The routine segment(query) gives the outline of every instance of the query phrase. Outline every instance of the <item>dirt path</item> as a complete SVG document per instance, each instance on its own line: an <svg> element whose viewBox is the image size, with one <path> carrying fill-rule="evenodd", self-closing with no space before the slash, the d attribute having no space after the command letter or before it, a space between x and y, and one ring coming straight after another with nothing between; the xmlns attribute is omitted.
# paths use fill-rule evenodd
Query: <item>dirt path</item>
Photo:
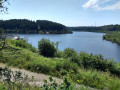
<svg viewBox="0 0 120 90"><path fill-rule="evenodd" d="M30 71L24 70L26 69L21 69L10 67L8 68L10 69L14 72L17 71L21 71L22 73L23 74L28 75L29 78L32 78L33 75L34 79L33 82L29 82L29 84L40 86L44 84L44 80L50 81L49 80L50 75L40 74L42 73L35 73ZM61 83L64 81L55 77L53 77L54 81L55 79L57 83ZM4 68L6 65L2 63L0 63L0 67Z"/></svg>
<svg viewBox="0 0 120 90"><path fill-rule="evenodd" d="M9 70L10 68L13 72L17 71L21 71L23 75L28 75L29 79L30 78L33 76L34 76L34 80L31 82L27 82L32 85L43 86L44 84L44 80L50 81L49 80L50 75L40 74L42 73L36 73L29 71L28 71L24 69L19 69L15 67L9 67ZM77 84L76 84L74 88L77 90L80 90L78 89L82 87L83 88L84 87L85 89L86 90L97 90L95 89L90 87L82 86ZM63 81L64 80L54 77L53 76L54 81L55 79L57 83L62 83ZM4 68L5 66L6 68L6 65L2 63L0 63L0 67ZM49 83L49 82L48 81L48 83Z"/></svg>

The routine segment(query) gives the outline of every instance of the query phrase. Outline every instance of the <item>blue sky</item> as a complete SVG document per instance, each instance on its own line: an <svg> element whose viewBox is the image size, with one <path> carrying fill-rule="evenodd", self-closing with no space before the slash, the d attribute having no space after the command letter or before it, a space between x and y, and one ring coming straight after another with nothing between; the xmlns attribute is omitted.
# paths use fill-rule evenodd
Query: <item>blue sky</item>
<svg viewBox="0 0 120 90"><path fill-rule="evenodd" d="M120 24L120 0L9 0L10 5L5 5L9 8L8 10L8 14L0 14L0 19L6 20L11 19L21 19L38 20L48 20L56 22L61 23L67 26L91 26L95 25L95 21L97 26L112 24Z"/></svg>

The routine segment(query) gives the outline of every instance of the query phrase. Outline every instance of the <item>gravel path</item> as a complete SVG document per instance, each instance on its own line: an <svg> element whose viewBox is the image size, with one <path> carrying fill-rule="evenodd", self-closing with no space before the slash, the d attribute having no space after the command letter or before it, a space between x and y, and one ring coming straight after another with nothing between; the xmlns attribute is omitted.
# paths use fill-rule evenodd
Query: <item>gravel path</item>
<svg viewBox="0 0 120 90"><path fill-rule="evenodd" d="M24 70L26 69L21 69L14 67L9 67L9 70L10 68L13 72L17 71L21 71L23 75L28 75L29 79L30 78L34 77L34 80L31 82L27 82L31 85L42 86L44 85L44 80L50 81L49 80L50 75L40 74L42 73L35 73L30 71ZM55 79L57 83L62 83L63 81L64 80L54 77L53 76L54 81ZM89 87L83 86L85 88L85 90L98 90L90 87ZM83 87L80 85L76 84L74 88L74 89L79 90L79 88ZM5 66L6 68L6 65L2 63L0 63L0 67L4 68ZM49 83L49 82L48 81L48 83Z"/></svg>
<svg viewBox="0 0 120 90"><path fill-rule="evenodd" d="M44 80L50 81L49 80L50 75L40 74L42 73L36 73L29 71L28 71L24 69L20 69L12 67L10 67L8 68L12 70L11 71L15 72L16 71L20 71L23 73L21 74L28 75L29 79L30 78L34 77L34 79L31 83L30 81L29 84L34 85L40 86L44 84ZM64 81L61 79L59 79L55 77L53 77L54 81L55 79L57 83L61 83ZM2 63L0 63L0 67L4 68L5 66L6 68L6 65Z"/></svg>

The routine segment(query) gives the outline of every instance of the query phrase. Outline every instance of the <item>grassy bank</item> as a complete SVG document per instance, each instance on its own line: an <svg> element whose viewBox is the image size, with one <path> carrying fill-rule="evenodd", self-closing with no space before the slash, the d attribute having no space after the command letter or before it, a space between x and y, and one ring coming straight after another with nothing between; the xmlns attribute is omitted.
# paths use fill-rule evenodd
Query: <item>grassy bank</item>
<svg viewBox="0 0 120 90"><path fill-rule="evenodd" d="M95 55L89 54L82 52L78 54L77 52L72 49L68 49L63 52L58 51L54 58L48 58L38 54L38 51L30 45L25 42L26 41L12 40L7 40L7 44L11 47L6 46L1 52L0 50L0 62L5 63L8 65L26 69L35 72L42 73L50 75L59 77L61 78L65 76L66 75L70 78L71 82L77 83L80 84L84 84L85 86L89 86L94 88L103 89L117 90L120 89L120 81L119 77L120 73L120 67L119 63L115 63L113 60L109 61L106 59L104 59L102 55ZM15 49L12 48L17 48Z"/></svg>
<svg viewBox="0 0 120 90"><path fill-rule="evenodd" d="M116 43L120 45L120 32L110 32L112 33L108 33L102 37L104 38L103 39L110 41L114 43Z"/></svg>

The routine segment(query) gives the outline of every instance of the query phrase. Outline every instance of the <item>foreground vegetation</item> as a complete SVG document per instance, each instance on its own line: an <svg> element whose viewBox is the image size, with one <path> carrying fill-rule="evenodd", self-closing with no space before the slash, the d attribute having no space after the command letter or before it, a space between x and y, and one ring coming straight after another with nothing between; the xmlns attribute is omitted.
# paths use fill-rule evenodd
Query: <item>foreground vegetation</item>
<svg viewBox="0 0 120 90"><path fill-rule="evenodd" d="M120 89L120 78L119 80L120 72L120 64L118 63L116 63L112 60L108 61L107 59L104 59L102 55L98 55L88 54L84 52L82 52L78 54L74 49L68 48L63 51L64 52L60 51L57 50L52 57L45 57L39 54L37 50L35 48L33 49L30 48L34 48L23 40L7 40L7 44L5 48L0 51L0 62L5 63L8 65L26 69L34 72L48 74L54 76L56 76L62 78L66 75L67 75L70 77L71 81L79 84L84 84L85 86L89 86L94 88L103 89L107 89L116 90ZM14 47L15 49L12 48Z"/></svg>
<svg viewBox="0 0 120 90"><path fill-rule="evenodd" d="M102 37L104 38L103 39L110 41L114 43L116 43L120 45L120 32L110 32L112 33L108 33Z"/></svg>
<svg viewBox="0 0 120 90"><path fill-rule="evenodd" d="M0 68L0 82L1 80L0 85L0 90L70 90L75 89L77 90L82 89L87 90L91 90L91 88L87 87L83 86L85 85L77 86L74 84L70 82L69 83L69 78L67 77L64 78L63 82L59 83L60 84L56 83L56 81L51 77L49 77L49 84L47 80L44 80L44 84L42 85L31 85L28 83L34 81L34 78L27 77L29 76L27 75L26 75L19 71L12 71L6 67L4 68Z"/></svg>

